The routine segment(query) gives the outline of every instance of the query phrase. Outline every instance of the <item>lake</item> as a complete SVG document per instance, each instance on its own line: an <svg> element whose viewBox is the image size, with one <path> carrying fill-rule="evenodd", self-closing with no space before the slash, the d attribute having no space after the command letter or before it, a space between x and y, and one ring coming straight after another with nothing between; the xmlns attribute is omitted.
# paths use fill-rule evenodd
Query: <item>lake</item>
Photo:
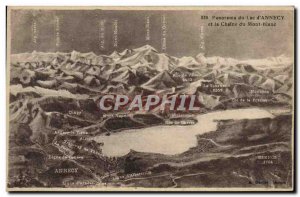
<svg viewBox="0 0 300 197"><path fill-rule="evenodd" d="M216 130L217 128L217 122L214 120L225 120L232 119L236 120L241 119L253 119L266 118L268 117L273 118L272 114L265 110L257 108L250 108L246 109L237 109L222 111L217 111L195 116L199 123L192 125L183 126L175 125L170 126L162 125L139 129L133 129L125 130L121 132L113 133L110 136L102 135L94 137L95 141L104 143L103 150L103 154L107 156L122 156L128 154L131 149L140 152L159 153L169 155L180 154L197 145L197 135Z"/></svg>

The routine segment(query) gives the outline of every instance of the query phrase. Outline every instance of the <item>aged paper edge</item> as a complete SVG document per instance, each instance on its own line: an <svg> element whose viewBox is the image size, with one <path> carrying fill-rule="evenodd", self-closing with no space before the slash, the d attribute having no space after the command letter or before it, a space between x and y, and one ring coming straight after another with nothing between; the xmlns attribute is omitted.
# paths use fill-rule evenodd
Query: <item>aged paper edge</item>
<svg viewBox="0 0 300 197"><path fill-rule="evenodd" d="M49 188L11 188L7 187L8 180L9 154L8 148L9 138L9 91L10 71L11 39L11 30L10 25L11 19L10 14L11 10L25 10L29 9L46 10L98 10L96 9L105 10L180 10L276 10L291 11L295 12L295 5L289 5L287 6L7 6L6 19L6 69L6 191L11 192L66 192L81 191L90 192L94 191L103 192L144 192L198 192L249 192L293 192L295 187L294 183L295 173L294 158L295 142L294 135L295 129L294 124L295 118L294 114L295 110L295 93L296 89L294 83L293 100L292 129L291 134L292 134L291 143L292 151L291 149L292 157L292 188L246 188L242 187L238 188L199 188L145 188L141 187L131 188L130 187L124 188L116 188L112 187L100 188L92 188L94 187L86 188L55 188L57 187ZM295 19L293 14L293 39L294 43L293 48L293 58L295 61ZM294 60L293 71L293 78L295 83L295 62Z"/></svg>
<svg viewBox="0 0 300 197"><path fill-rule="evenodd" d="M296 8L292 5L287 5L289 6L8 6L8 9L28 9L49 10L94 10L98 9L105 10L293 10Z"/></svg>

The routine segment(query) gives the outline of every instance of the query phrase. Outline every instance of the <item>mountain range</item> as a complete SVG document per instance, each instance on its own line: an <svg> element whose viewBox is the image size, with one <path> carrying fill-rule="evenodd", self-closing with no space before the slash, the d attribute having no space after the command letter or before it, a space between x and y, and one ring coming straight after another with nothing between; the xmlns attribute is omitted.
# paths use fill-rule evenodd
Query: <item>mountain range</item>
<svg viewBox="0 0 300 197"><path fill-rule="evenodd" d="M183 57L179 58L170 56L164 53L160 53L148 44L142 47L134 49L127 49L122 52L114 52L110 55L97 55L92 52L86 53L82 53L75 51L68 53L60 53L62 52L50 53L38 52L15 54L11 55L10 82L12 90L16 86L22 86L22 92L30 92L32 88L42 88L45 92L52 90L63 92L67 94L86 94L90 97L106 93L117 94L154 94L152 93L161 94L167 93L174 94L197 94L206 98L216 97L213 100L221 101L244 96L254 96L250 92L258 92L267 91L271 97L275 97L277 101L289 102L292 98L293 80L292 82L293 70L293 60L284 56L253 60L239 60L231 58L213 57L205 57L202 53L194 57Z"/></svg>

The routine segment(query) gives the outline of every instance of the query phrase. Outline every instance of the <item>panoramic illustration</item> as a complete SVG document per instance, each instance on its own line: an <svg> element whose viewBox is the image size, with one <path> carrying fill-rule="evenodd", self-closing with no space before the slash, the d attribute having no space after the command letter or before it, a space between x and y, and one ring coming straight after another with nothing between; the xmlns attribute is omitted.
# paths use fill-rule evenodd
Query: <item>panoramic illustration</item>
<svg viewBox="0 0 300 197"><path fill-rule="evenodd" d="M7 143L7 191L292 191L294 187L294 7L57 7L8 7L7 66Z"/></svg>

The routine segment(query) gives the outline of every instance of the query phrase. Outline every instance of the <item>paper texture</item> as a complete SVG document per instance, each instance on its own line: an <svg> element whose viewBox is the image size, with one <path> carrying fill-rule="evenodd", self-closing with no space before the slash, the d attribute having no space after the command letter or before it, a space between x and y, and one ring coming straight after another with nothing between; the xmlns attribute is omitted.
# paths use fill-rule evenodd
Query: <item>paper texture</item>
<svg viewBox="0 0 300 197"><path fill-rule="evenodd" d="M7 179L7 191L294 191L294 7L8 7L7 12Z"/></svg>

